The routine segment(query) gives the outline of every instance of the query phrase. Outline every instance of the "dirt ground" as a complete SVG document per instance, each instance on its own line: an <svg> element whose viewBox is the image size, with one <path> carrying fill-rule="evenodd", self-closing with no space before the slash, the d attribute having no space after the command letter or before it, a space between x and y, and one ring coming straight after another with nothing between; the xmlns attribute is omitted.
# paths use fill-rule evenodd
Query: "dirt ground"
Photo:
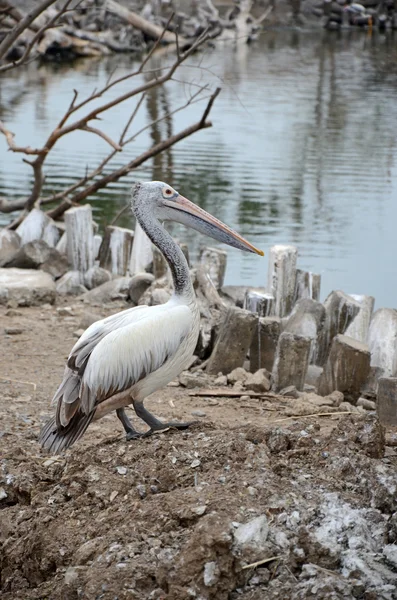
<svg viewBox="0 0 397 600"><path fill-rule="evenodd" d="M41 426L51 412L50 400L62 376L64 362L76 338L73 332L86 326L87 310L103 317L126 306L118 302L107 308L87 307L75 300L70 311L62 311L66 303L36 308L0 308L0 597L4 600L140 599L195 600L330 599L336 598L397 599L397 456L390 431L387 437L373 414L290 417L292 400L195 397L182 387L168 387L150 397L146 406L162 419L191 420L193 410L200 423L185 432L168 431L146 439L126 442L120 422L113 415L91 425L84 438L63 456L51 457L40 450L36 440Z"/></svg>

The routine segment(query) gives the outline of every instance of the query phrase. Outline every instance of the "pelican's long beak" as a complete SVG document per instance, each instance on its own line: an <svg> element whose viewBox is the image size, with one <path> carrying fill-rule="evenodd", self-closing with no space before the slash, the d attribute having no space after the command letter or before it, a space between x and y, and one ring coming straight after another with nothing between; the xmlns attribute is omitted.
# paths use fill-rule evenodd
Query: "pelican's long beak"
<svg viewBox="0 0 397 600"><path fill-rule="evenodd" d="M173 220L192 228L219 241L236 248L264 256L264 252L254 246L240 235L222 222L183 196L179 195L175 200L164 200L164 204L171 209L172 219Z"/></svg>

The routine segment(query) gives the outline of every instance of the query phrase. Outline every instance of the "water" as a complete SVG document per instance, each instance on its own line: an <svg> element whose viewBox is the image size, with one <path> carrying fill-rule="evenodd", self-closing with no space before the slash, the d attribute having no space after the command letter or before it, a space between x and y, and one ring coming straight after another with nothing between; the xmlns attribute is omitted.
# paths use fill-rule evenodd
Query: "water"
<svg viewBox="0 0 397 600"><path fill-rule="evenodd" d="M322 274L322 299L334 288L350 293L375 295L377 306L397 307L397 39L391 35L369 37L362 32L338 34L294 32L265 32L256 44L235 48L224 45L188 60L190 67L183 67L177 74L178 81L148 94L133 125L132 133L178 106L196 89L185 82L218 84L221 77L222 92L210 115L215 127L197 133L106 190L99 191L93 200L95 217L103 227L127 202L132 179L162 179L178 188L182 193L232 226L267 253L270 245L291 243L299 246L299 267ZM18 144L40 145L70 101L74 87L83 98L104 83L116 66L118 76L135 65L130 56L120 56L79 62L74 70L64 65L33 65L2 77L0 92L0 117L15 134ZM76 181L109 150L105 142L91 133L79 132L63 138L47 161L45 190L48 194ZM115 157L114 165L119 167L154 143L198 120L202 106L195 104L145 131L126 151ZM13 199L27 194L32 180L31 168L22 162L22 156L7 152L1 139L0 194ZM267 276L267 260L229 249L226 284L265 285ZM135 104L133 100L113 110L99 126L116 139ZM190 244L193 256L207 239L174 225L173 233ZM123 226L132 226L128 214L118 222ZM7 222L11 215L0 215L0 222ZM192 68L200 63L205 69Z"/></svg>

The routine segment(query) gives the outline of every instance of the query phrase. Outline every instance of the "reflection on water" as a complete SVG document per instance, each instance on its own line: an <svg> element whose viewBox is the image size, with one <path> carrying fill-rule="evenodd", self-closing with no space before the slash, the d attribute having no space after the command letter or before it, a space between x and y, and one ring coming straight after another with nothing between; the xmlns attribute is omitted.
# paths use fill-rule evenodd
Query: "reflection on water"
<svg viewBox="0 0 397 600"><path fill-rule="evenodd" d="M163 179L265 249L276 243L294 243L300 248L299 266L322 274L322 298L332 289L375 295L378 306L397 306L397 128L397 38L375 35L370 39L358 31L339 35L322 33L268 32L253 46L222 47L191 59L189 65L202 64L206 70L184 67L178 74L178 81L148 94L133 126L134 131L167 114L186 99L192 89L181 81L205 82L223 78L223 90L211 114L214 127L198 133L154 159L134 174L96 195L93 202L97 220L105 225L127 201L132 179ZM32 66L2 78L0 92L0 116L16 134L19 144L40 145L68 104L74 87L84 96L103 83L117 64L120 75L132 65L131 57L119 56L100 61L82 61L72 71L63 65ZM105 142L90 134L81 132L65 137L47 163L46 193L54 192L78 179L108 151ZM114 161L119 167L143 150L196 121L200 114L200 105L192 106L152 126ZM5 152L5 142L1 140L0 195L17 198L26 194L31 183L31 172L18 155ZM266 280L267 262L230 248L227 283L263 285ZM135 100L114 109L100 126L115 139L135 104ZM173 233L189 242L194 252L205 240L194 232L173 226ZM127 215L119 224L128 227L131 218ZM0 215L4 223L10 215Z"/></svg>

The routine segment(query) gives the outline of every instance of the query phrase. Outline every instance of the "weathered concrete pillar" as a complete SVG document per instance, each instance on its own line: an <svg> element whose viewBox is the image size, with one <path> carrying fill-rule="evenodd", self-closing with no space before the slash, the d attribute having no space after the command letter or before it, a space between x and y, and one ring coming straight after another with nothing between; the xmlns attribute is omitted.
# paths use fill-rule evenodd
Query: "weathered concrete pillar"
<svg viewBox="0 0 397 600"><path fill-rule="evenodd" d="M100 248L102 244L103 239L101 235L97 234L94 234L94 238L93 242L94 246L94 260L96 260L99 258L99 254Z"/></svg>
<svg viewBox="0 0 397 600"><path fill-rule="evenodd" d="M311 299L306 298L298 300L293 310L284 327L284 331L305 337L311 339L311 346L309 362L313 362L317 355L317 345L319 336L324 326L326 315L325 307L321 303Z"/></svg>
<svg viewBox="0 0 397 600"><path fill-rule="evenodd" d="M318 385L318 394L325 396L336 390L344 393L346 399L356 401L360 395L361 389L365 383L369 375L370 369L370 353L367 345L347 336L339 334L333 339L330 352Z"/></svg>
<svg viewBox="0 0 397 600"><path fill-rule="evenodd" d="M347 328L344 334L355 339L363 343L368 343L368 338L369 328L375 302L375 298L371 296L350 294L350 295L360 306L359 312Z"/></svg>
<svg viewBox="0 0 397 600"><path fill-rule="evenodd" d="M129 268L130 275L133 275L137 273L144 272L147 267L153 262L153 258L152 243L137 221L135 229Z"/></svg>
<svg viewBox="0 0 397 600"><path fill-rule="evenodd" d="M221 289L223 285L227 262L227 255L226 251L216 248L209 247L202 250L200 254L200 262L209 276L217 290Z"/></svg>
<svg viewBox="0 0 397 600"><path fill-rule="evenodd" d="M344 334L347 328L359 312L360 308L360 304L350 296L341 291L332 291L325 300L324 305L326 312L326 316L325 323L318 341L317 355L314 362L319 366L323 366L326 362L327 358L333 338L338 334Z"/></svg>
<svg viewBox="0 0 397 600"><path fill-rule="evenodd" d="M68 260L73 270L83 273L92 267L94 263L94 252L92 210L90 204L72 208L65 212L65 219L67 246L67 254Z"/></svg>
<svg viewBox="0 0 397 600"><path fill-rule="evenodd" d="M371 354L371 366L381 368L385 377L392 377L397 376L397 309L381 308L374 313L369 330L368 343Z"/></svg>
<svg viewBox="0 0 397 600"><path fill-rule="evenodd" d="M47 215L39 209L34 208L21 223L16 230L21 239L21 246L31 241L38 239L43 239L50 247L55 247L59 239L60 235L54 221Z"/></svg>
<svg viewBox="0 0 397 600"><path fill-rule="evenodd" d="M243 308L257 314L261 317L267 317L273 315L274 301L274 297L268 293L264 293L249 289L245 292Z"/></svg>
<svg viewBox="0 0 397 600"><path fill-rule="evenodd" d="M397 426L397 377L381 377L378 381L377 406L377 411L380 422L386 426Z"/></svg>
<svg viewBox="0 0 397 600"><path fill-rule="evenodd" d="M301 299L307 298L319 301L320 297L321 279L321 275L299 269L297 269L296 272L295 297L294 300L295 303Z"/></svg>
<svg viewBox="0 0 397 600"><path fill-rule="evenodd" d="M309 363L309 359L311 344L310 338L285 332L280 335L277 347L272 373L272 389L277 392L286 387L294 385L299 390L303 390L304 385Z"/></svg>
<svg viewBox="0 0 397 600"><path fill-rule="evenodd" d="M274 312L275 316L283 317L289 315L293 307L295 294L296 274L296 267L298 251L296 247L285 245L275 245L270 249L269 258L268 283L268 291L275 297Z"/></svg>
<svg viewBox="0 0 397 600"><path fill-rule="evenodd" d="M250 346L255 325L258 317L252 313L236 307L232 307L228 309L224 322L220 325L220 331L206 369L208 373L213 374L220 372L227 374L237 367L243 367Z"/></svg>
<svg viewBox="0 0 397 600"><path fill-rule="evenodd" d="M134 231L124 228L112 226L106 227L104 238L100 247L99 256L100 266L114 274L125 276L128 270L134 235Z"/></svg>
<svg viewBox="0 0 397 600"><path fill-rule="evenodd" d="M258 319L255 325L250 348L250 371L254 373L260 368L264 368L271 372L273 367L277 345L280 334L280 319L277 317L263 317Z"/></svg>

